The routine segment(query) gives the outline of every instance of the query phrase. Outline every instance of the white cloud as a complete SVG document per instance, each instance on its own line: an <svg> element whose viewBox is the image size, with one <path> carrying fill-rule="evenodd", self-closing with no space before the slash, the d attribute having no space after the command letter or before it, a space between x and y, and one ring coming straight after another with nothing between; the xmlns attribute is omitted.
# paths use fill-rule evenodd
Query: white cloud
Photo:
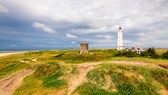
<svg viewBox="0 0 168 95"><path fill-rule="evenodd" d="M54 22L59 26L59 22L61 22L60 26L62 26L61 28L69 31L74 34L78 34L85 38L86 34L94 34L99 33L99 34L115 32L118 28L118 26L121 26L124 32L129 31L134 34L134 35L130 34L124 33L124 37L126 35L127 39L126 43L132 44L137 44L145 46L146 44L141 43L145 43L153 45L156 40L164 45L166 45L160 40L163 38L167 38L168 32L167 33L168 27L168 1L166 0L110 0L1 0L2 4L9 8L13 9L13 13L18 14L22 14L22 18L29 19L35 19L50 22L48 21ZM53 32L53 29L41 23L36 23L36 26L34 23L34 27L43 30L47 32ZM103 38L105 39L104 43L108 45L112 42L109 41L110 37L106 35L102 36L98 35L97 38ZM78 26L71 27L62 24L62 22L74 24ZM73 38L77 38L77 36L67 33L65 37ZM138 38L134 39L130 39L135 35L137 33ZM83 28L82 25L87 26L87 28ZM91 38L88 42L93 40ZM78 27L80 23L81 27ZM99 41L94 41L97 42Z"/></svg>
<svg viewBox="0 0 168 95"><path fill-rule="evenodd" d="M79 38L75 35L71 35L73 34L66 33L66 37L71 38Z"/></svg>
<svg viewBox="0 0 168 95"><path fill-rule="evenodd" d="M100 38L107 39L111 39L115 37L111 35L106 34L108 35L96 35L96 38Z"/></svg>
<svg viewBox="0 0 168 95"><path fill-rule="evenodd" d="M75 44L77 43L73 41L70 43Z"/></svg>
<svg viewBox="0 0 168 95"><path fill-rule="evenodd" d="M5 6L0 5L0 14L1 12L4 13L8 13L9 12L8 8L4 7Z"/></svg>
<svg viewBox="0 0 168 95"><path fill-rule="evenodd" d="M121 0L70 0L1 0L3 1L10 4L10 6L14 6L18 10L22 12L22 14L28 15L29 17L44 18L44 17L50 19L54 21L62 21L74 23L86 23L92 28L89 30L84 31L87 32L101 32L114 30L112 27L116 25L120 25L127 29L133 28L140 27L146 28L149 24L150 25L156 21L158 21L168 17L168 9L166 5L166 0L152 0L154 1L147 0L143 0L139 1L135 0L125 0L127 1ZM153 6L153 5L157 5L158 6ZM84 29L85 30L80 30L82 31L86 30Z"/></svg>
<svg viewBox="0 0 168 95"><path fill-rule="evenodd" d="M48 33L54 33L55 31L51 28L42 23L36 22L34 22L32 26L35 28L40 29Z"/></svg>
<svg viewBox="0 0 168 95"><path fill-rule="evenodd" d="M80 29L72 30L72 32L80 34L87 34L100 33L105 33L117 31L116 26L116 25L112 26L108 26L98 27L94 27L87 29Z"/></svg>

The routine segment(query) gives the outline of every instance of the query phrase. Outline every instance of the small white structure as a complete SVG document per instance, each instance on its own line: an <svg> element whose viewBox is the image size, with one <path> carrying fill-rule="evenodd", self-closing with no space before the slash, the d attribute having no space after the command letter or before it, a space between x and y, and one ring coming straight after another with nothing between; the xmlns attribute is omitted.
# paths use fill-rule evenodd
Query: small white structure
<svg viewBox="0 0 168 95"><path fill-rule="evenodd" d="M145 51L144 50L144 49L137 46L131 48L127 48L124 50L128 51L132 51L137 53L140 54Z"/></svg>
<svg viewBox="0 0 168 95"><path fill-rule="evenodd" d="M121 27L119 27L118 32L118 37L117 46L117 50L123 50L124 49L123 46L123 33Z"/></svg>

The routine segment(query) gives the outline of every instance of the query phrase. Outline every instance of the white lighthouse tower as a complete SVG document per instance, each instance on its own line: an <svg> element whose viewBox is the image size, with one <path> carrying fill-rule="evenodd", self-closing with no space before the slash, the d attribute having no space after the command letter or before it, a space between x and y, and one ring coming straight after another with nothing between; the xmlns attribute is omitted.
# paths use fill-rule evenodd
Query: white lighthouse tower
<svg viewBox="0 0 168 95"><path fill-rule="evenodd" d="M123 28L119 27L118 32L118 37L117 46L117 50L123 50L123 34L122 29Z"/></svg>

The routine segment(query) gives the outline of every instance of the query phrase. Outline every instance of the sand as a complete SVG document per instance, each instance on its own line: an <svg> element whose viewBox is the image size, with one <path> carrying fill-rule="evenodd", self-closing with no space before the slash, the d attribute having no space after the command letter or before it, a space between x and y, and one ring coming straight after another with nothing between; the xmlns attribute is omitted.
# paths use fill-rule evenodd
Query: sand
<svg viewBox="0 0 168 95"><path fill-rule="evenodd" d="M11 53L0 53L0 57L10 55L15 54L19 54L24 53L26 52L15 52Z"/></svg>
<svg viewBox="0 0 168 95"><path fill-rule="evenodd" d="M20 86L21 86L22 83L24 78L29 75L30 75L35 71L33 70L23 70L23 71L16 73L10 76L9 77L2 80L0 80L0 95L12 95L13 92Z"/></svg>

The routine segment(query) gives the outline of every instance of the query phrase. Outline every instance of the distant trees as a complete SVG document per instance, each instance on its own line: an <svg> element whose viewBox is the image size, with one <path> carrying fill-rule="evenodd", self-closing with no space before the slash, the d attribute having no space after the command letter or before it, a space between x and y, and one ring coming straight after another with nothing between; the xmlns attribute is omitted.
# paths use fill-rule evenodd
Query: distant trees
<svg viewBox="0 0 168 95"><path fill-rule="evenodd" d="M122 57L120 56L127 57L136 57L141 56L136 52L132 51L128 50L130 51L117 51L119 52L115 54L115 56L119 56Z"/></svg>
<svg viewBox="0 0 168 95"><path fill-rule="evenodd" d="M118 53L116 53L116 56L120 56L131 57L141 57L139 56L144 57L152 58L156 59L160 57L156 52L155 48L154 47L150 48L152 47L149 48L145 51L141 53L140 54L134 51L128 50L130 51L118 51ZM166 54L165 55L166 57Z"/></svg>
<svg viewBox="0 0 168 95"><path fill-rule="evenodd" d="M150 57L155 59L160 57L156 52L155 48L154 47L150 48L152 47L149 48L145 51L141 53L141 56L146 57Z"/></svg>
<svg viewBox="0 0 168 95"><path fill-rule="evenodd" d="M168 59L168 50L167 52L163 53L162 58Z"/></svg>
<svg viewBox="0 0 168 95"><path fill-rule="evenodd" d="M140 54L135 51L128 50L126 51L127 50L120 51L116 51L114 54L115 56L120 57L143 57L157 59L159 58L168 59L168 51L164 53L159 55L158 53L157 55L156 49L153 47L151 47L147 49L143 52L141 53Z"/></svg>

